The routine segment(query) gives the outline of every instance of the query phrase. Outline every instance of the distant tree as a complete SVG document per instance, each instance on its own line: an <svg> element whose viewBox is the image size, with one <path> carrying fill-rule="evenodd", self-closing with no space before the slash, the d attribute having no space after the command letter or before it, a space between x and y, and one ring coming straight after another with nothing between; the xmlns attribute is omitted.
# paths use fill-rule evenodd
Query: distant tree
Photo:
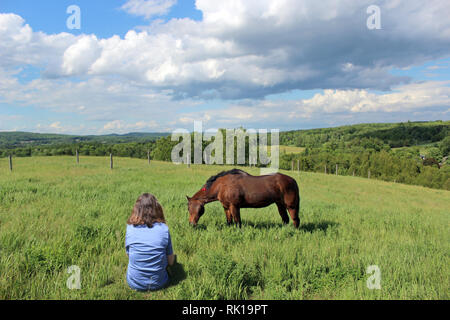
<svg viewBox="0 0 450 320"><path fill-rule="evenodd" d="M448 156L450 155L450 136L447 136L440 142L439 147L441 151L443 157Z"/></svg>

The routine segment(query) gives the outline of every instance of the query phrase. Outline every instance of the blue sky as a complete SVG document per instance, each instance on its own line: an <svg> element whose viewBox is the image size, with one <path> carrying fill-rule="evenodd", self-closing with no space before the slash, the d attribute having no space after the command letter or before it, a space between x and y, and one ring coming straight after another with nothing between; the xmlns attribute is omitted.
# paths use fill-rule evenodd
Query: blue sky
<svg viewBox="0 0 450 320"><path fill-rule="evenodd" d="M448 18L450 7L447 1L431 0L426 7L419 1L362 1L352 4L327 0L320 3L313 1L242 1L227 2L212 0L129 0L61 1L1 0L0 5L0 131L24 131L81 134L169 131L179 128L192 129L194 120L202 120L205 127L239 127L290 130L370 122L386 122L450 119L450 25ZM81 11L81 30L71 30L66 27L67 9L71 5L78 5ZM368 17L366 10L371 3L380 6L381 29L369 29L366 24Z"/></svg>
<svg viewBox="0 0 450 320"><path fill-rule="evenodd" d="M124 36L130 30L139 25L147 25L149 21L142 17L128 14L120 9L125 1L105 0L84 1L64 0L43 0L39 1L25 0L3 0L0 4L0 12L7 13L15 13L21 16L33 29L42 31L50 34L54 34L62 32L95 34L100 38L106 38L116 35ZM195 9L195 1L191 0L178 1L176 5L172 7L169 13L160 18L167 20L174 18L187 18L198 20L202 19L202 12ZM78 5L82 11L82 30L68 30L66 26L66 22L68 15L65 10L71 5Z"/></svg>

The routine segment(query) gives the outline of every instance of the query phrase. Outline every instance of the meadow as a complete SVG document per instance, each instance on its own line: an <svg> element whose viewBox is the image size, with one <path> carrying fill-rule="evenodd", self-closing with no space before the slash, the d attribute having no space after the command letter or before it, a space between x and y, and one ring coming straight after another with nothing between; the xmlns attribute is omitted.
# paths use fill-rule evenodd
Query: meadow
<svg viewBox="0 0 450 320"><path fill-rule="evenodd" d="M305 151L305 149L304 147L288 146L280 145L279 148L279 152L282 153L288 153L299 154Z"/></svg>
<svg viewBox="0 0 450 320"><path fill-rule="evenodd" d="M186 195L192 196L212 174L232 168L227 166L175 165L170 163L126 158L115 158L114 169L109 170L109 157L80 157L80 164L76 164L74 157L34 157L14 159L14 172L9 172L7 159L0 159L0 299L306 299L449 299L449 244L450 192L355 177L281 171L297 179L301 196L301 226L297 231L291 224L283 226L275 206L259 209L242 209L241 214L243 224L241 229L227 226L224 212L219 202L208 204L197 228L192 228L188 222ZM145 192L153 193L163 206L179 263L174 267L171 287L157 292L137 293L128 288L125 277L128 260L124 248L126 221L138 196ZM67 267L77 264L81 271L81 290L67 289ZM381 272L381 289L369 290L366 283L370 275L366 271L369 265L377 265ZM243 168L251 174L260 174L258 168Z"/></svg>

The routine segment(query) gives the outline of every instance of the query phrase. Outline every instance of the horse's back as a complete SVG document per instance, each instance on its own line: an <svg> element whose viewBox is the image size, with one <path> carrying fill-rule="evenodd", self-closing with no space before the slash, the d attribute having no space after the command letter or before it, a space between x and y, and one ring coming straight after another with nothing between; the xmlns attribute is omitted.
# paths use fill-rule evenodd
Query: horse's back
<svg viewBox="0 0 450 320"><path fill-rule="evenodd" d="M226 183L228 187L222 194L221 198L230 200L230 202L239 203L241 207L262 207L267 206L273 203L285 202L286 198L289 198L292 203L298 203L298 187L296 182L292 177L278 173L262 176L240 175L230 177L231 180Z"/></svg>
<svg viewBox="0 0 450 320"><path fill-rule="evenodd" d="M260 176L244 175L237 177L237 181L241 184L244 184L252 189L257 188L264 186L269 186L278 187L282 191L287 191L292 189L298 192L298 186L296 180L289 176L281 173L274 173L272 174Z"/></svg>

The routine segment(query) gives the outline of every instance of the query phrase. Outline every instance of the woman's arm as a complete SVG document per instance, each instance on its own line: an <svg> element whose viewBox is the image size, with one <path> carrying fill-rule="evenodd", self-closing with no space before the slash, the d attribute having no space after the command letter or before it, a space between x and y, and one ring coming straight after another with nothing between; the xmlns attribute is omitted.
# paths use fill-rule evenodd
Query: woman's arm
<svg viewBox="0 0 450 320"><path fill-rule="evenodd" d="M176 261L176 255L174 254L169 255L167 256L168 260L168 264L169 266L173 266Z"/></svg>
<svg viewBox="0 0 450 320"><path fill-rule="evenodd" d="M171 266L176 262L176 255L173 254L172 242L171 239L170 232L167 233L168 237L168 244L166 250L167 257L168 261L168 265Z"/></svg>

